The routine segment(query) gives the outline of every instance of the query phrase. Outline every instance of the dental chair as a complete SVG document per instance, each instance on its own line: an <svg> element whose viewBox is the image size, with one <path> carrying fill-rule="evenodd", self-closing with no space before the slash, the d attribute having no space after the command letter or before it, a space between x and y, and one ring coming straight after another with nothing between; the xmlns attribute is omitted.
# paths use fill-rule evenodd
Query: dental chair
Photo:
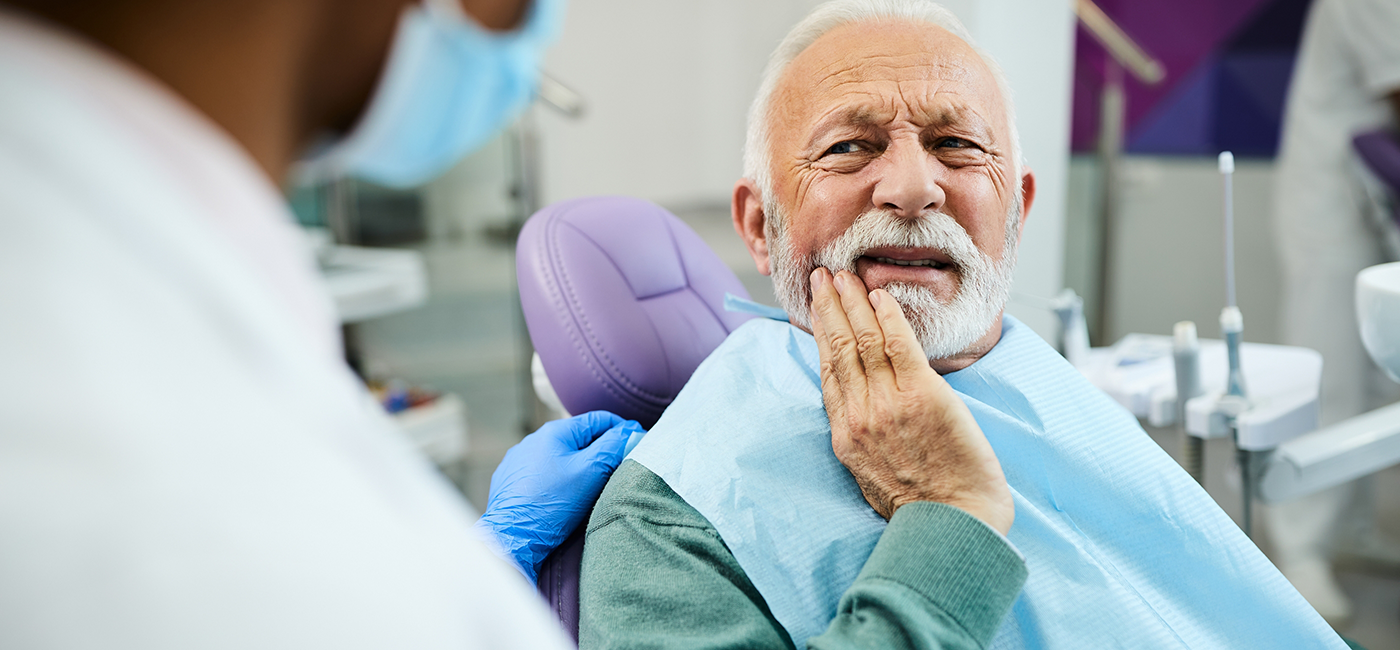
<svg viewBox="0 0 1400 650"><path fill-rule="evenodd" d="M651 428L699 365L733 330L753 316L724 310L725 293L748 299L748 294L734 275L693 231L675 216L650 202L624 197L596 197L566 201L543 209L530 218L522 230L517 245L517 271L520 300L529 333L547 378L564 409L573 414L605 409ZM579 575L586 522L543 562L537 585L565 628L578 640Z"/></svg>

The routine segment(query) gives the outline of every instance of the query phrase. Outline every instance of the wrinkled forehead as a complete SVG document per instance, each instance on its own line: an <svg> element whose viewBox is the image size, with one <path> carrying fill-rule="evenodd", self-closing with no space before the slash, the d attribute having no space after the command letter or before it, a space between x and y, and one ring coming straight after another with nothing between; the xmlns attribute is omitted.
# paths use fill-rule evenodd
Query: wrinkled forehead
<svg viewBox="0 0 1400 650"><path fill-rule="evenodd" d="M908 119L920 126L950 124L987 132L1000 142L1005 142L1008 127L1003 98L991 70L973 48L948 30L933 24L900 19L882 19L843 25L825 33L791 62L778 83L770 115L776 130L796 129L808 132L822 120L849 119L862 123L877 123Z"/></svg>

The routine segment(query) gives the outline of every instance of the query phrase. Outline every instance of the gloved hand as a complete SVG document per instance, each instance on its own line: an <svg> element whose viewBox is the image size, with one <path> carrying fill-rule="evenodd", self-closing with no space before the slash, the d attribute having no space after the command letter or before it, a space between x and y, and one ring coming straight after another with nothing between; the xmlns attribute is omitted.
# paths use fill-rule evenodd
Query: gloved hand
<svg viewBox="0 0 1400 650"><path fill-rule="evenodd" d="M502 550L534 584L541 562L583 522L611 474L621 462L629 437L643 431L639 424L605 411L595 411L567 419L549 422L508 451L492 477L487 509L476 525L480 532L489 532Z"/></svg>

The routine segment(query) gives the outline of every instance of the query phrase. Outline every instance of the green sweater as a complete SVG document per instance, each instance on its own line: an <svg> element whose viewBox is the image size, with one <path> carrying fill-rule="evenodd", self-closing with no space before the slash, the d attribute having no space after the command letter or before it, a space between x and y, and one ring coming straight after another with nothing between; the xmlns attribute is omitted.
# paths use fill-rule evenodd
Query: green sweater
<svg viewBox="0 0 1400 650"><path fill-rule="evenodd" d="M587 526L580 586L580 650L595 648L791 648L795 647L713 526L646 467L628 459L607 484ZM836 617L824 634L806 641L812 649L853 648L985 649L1018 595L1027 575L1024 562L1002 537L964 511L938 503L913 503L899 508L853 585L842 596Z"/></svg>

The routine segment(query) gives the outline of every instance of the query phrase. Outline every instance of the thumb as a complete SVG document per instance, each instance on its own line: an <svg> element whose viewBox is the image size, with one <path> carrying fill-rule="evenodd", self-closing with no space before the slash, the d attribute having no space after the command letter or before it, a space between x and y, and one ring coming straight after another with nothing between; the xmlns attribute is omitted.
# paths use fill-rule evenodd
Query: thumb
<svg viewBox="0 0 1400 650"><path fill-rule="evenodd" d="M571 445L574 450L581 450L591 445L599 435L626 421L619 416L607 411L599 411L588 412L566 420L569 432L563 438Z"/></svg>

